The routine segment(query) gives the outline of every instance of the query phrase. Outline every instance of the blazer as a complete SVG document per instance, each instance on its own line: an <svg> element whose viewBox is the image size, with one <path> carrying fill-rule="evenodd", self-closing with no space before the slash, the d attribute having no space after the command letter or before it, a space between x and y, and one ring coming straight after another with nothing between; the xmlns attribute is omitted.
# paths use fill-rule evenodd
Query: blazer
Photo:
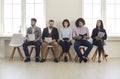
<svg viewBox="0 0 120 79"><path fill-rule="evenodd" d="M40 41L41 39L41 28L40 28L36 26L35 31L34 29L35 39L36 39ZM28 38L28 34L32 34L33 32L32 27L29 27L27 30L26 38L27 36Z"/></svg>
<svg viewBox="0 0 120 79"><path fill-rule="evenodd" d="M57 42L59 38L59 34L57 28L53 27L51 33L52 33L52 37L51 35L52 39L55 39ZM42 39L44 42L45 37L49 37L48 27L44 28L42 35Z"/></svg>
<svg viewBox="0 0 120 79"><path fill-rule="evenodd" d="M105 29L98 30L97 28L93 29L91 38L93 39L93 45L96 40L95 37L98 36L99 31L102 32L104 32L106 34L101 38L103 41L107 39L107 34Z"/></svg>

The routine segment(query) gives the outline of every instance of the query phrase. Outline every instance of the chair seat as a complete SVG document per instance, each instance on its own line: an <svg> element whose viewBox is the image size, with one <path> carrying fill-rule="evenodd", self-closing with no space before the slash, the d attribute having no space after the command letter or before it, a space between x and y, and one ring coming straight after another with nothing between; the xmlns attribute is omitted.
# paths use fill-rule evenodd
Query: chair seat
<svg viewBox="0 0 120 79"><path fill-rule="evenodd" d="M23 45L20 44L16 44L18 45L14 44L9 44L9 46L15 47L19 47Z"/></svg>
<svg viewBox="0 0 120 79"><path fill-rule="evenodd" d="M51 45L46 46L49 48L50 48L54 47Z"/></svg>

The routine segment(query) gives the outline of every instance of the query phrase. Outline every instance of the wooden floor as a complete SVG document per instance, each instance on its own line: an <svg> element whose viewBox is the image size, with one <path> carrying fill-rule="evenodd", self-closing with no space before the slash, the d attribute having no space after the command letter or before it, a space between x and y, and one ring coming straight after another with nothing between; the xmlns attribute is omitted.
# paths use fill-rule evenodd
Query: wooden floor
<svg viewBox="0 0 120 79"><path fill-rule="evenodd" d="M82 63L70 62L65 63L62 61L58 63L55 63L50 60L44 63L35 63L33 59L30 63L25 63L19 60L9 61L7 60L9 59L0 59L0 79L120 79L120 58L111 58L107 60L109 61L107 62L105 62L105 61L99 64L100 63L89 61L91 62L86 63Z"/></svg>

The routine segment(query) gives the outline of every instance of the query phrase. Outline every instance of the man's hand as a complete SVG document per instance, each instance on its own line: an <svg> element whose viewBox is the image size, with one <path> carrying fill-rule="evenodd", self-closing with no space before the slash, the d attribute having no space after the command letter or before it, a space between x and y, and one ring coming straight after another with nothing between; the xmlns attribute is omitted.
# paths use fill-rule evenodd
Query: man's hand
<svg viewBox="0 0 120 79"><path fill-rule="evenodd" d="M55 38L54 40L53 38L52 42L56 42Z"/></svg>
<svg viewBox="0 0 120 79"><path fill-rule="evenodd" d="M32 42L37 42L39 40L35 40Z"/></svg>
<svg viewBox="0 0 120 79"><path fill-rule="evenodd" d="M83 38L80 36L75 36L74 39L75 39L79 40Z"/></svg>
<svg viewBox="0 0 120 79"><path fill-rule="evenodd" d="M84 35L83 38L85 40L89 39L90 38L86 35Z"/></svg>

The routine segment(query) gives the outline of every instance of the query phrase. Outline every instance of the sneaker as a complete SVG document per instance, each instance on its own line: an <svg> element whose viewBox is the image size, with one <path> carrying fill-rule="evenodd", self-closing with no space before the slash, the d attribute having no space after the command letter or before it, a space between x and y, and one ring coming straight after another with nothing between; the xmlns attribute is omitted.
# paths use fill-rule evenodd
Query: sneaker
<svg viewBox="0 0 120 79"><path fill-rule="evenodd" d="M40 61L38 57L37 59L36 57L35 62L39 62Z"/></svg>
<svg viewBox="0 0 120 79"><path fill-rule="evenodd" d="M66 55L64 58L64 62L68 62L68 59Z"/></svg>
<svg viewBox="0 0 120 79"><path fill-rule="evenodd" d="M41 59L40 63L41 62L45 62L46 60L45 59Z"/></svg>
<svg viewBox="0 0 120 79"><path fill-rule="evenodd" d="M82 61L82 58L79 58L79 63L83 62Z"/></svg>
<svg viewBox="0 0 120 79"><path fill-rule="evenodd" d="M30 58L27 58L23 61L26 62L30 62Z"/></svg>
<svg viewBox="0 0 120 79"><path fill-rule="evenodd" d="M87 60L88 62L87 58L88 57L83 57L82 61L83 60L86 64Z"/></svg>
<svg viewBox="0 0 120 79"><path fill-rule="evenodd" d="M54 58L54 62L56 62L57 64L58 60L57 58L56 58Z"/></svg>

